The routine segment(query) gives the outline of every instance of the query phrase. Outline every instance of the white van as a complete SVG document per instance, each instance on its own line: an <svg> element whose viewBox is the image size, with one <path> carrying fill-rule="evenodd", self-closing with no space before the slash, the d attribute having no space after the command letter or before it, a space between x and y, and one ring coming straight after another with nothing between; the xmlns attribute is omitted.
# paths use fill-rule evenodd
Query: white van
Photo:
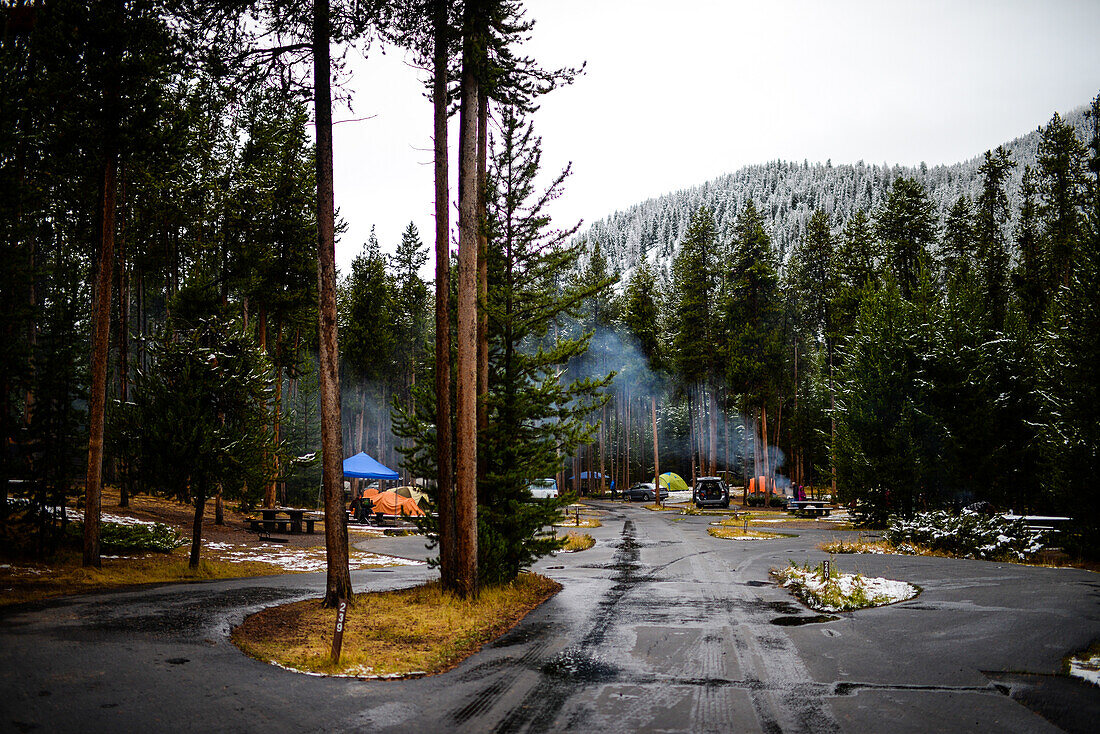
<svg viewBox="0 0 1100 734"><path fill-rule="evenodd" d="M555 478L544 479L534 480L529 486L532 497L537 499L558 498L558 490Z"/></svg>

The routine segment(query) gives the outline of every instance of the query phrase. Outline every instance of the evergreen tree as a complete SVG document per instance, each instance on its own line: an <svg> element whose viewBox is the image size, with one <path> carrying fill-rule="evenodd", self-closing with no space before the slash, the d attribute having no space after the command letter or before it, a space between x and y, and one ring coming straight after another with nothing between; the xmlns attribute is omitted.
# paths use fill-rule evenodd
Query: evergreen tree
<svg viewBox="0 0 1100 734"><path fill-rule="evenodd" d="M556 176L542 193L534 187L541 156L540 141L512 110L505 108L501 116L501 134L490 171L489 242L489 416L488 428L479 436L478 457L485 470L478 486L478 572L481 583L507 583L539 557L558 547L558 541L538 534L557 517L561 500L532 501L528 487L533 480L557 474L561 455L569 455L595 434L585 418L603 403L602 391L611 378L563 381L560 376L569 362L583 357L588 347L589 333L573 339L550 327L567 316L575 316L584 303L613 282L607 278L595 284L575 281L560 289L561 276L579 256L580 244L568 242L575 229L552 230L546 207L558 194L568 170ZM395 427L399 435L411 441L405 460L417 474L431 476L436 457L433 431L435 402L429 388L417 388L416 411L399 414ZM430 538L439 539L435 518L423 521Z"/></svg>
<svg viewBox="0 0 1100 734"><path fill-rule="evenodd" d="M1077 240L1053 251L1055 264L1067 248L1072 252L1067 284L1052 308L1049 353L1042 358L1044 394L1047 400L1046 443L1047 460L1054 470L1054 489L1058 494L1056 506L1064 512L1072 511L1079 524L1068 545L1079 552L1091 552L1100 533L1100 512L1093 503L1080 501L1094 493L1095 478L1100 472L1100 309L1100 194L1100 101L1099 94L1089 109L1094 128L1087 148L1092 151L1087 167L1096 175L1091 183L1089 217ZM1064 215L1047 218L1048 236L1057 244L1057 234L1071 232L1073 218L1070 209L1072 185L1066 185L1063 209L1057 205L1064 197L1052 196L1060 189L1052 184L1061 181L1085 183L1069 154L1064 162L1069 165L1047 171L1044 203L1048 216L1062 211ZM1058 148L1068 151L1074 150L1069 140L1065 140ZM1057 170L1063 173L1059 176L1050 175ZM1052 155L1053 146L1045 151Z"/></svg>
<svg viewBox="0 0 1100 734"><path fill-rule="evenodd" d="M809 329L811 341L817 349L823 346L826 354L824 368L827 372L826 382L830 405L830 416L835 405L835 348L839 334L833 311L838 301L839 281L833 250L834 244L828 215L823 210L815 210L808 224L806 234L788 265L790 290L796 293L799 326ZM835 495L835 460L829 459L829 473ZM835 444L835 418L830 418L830 445ZM798 407L798 395L796 391L794 404ZM803 446L797 446L796 453L801 452ZM797 381L793 387L797 391L799 387Z"/></svg>
<svg viewBox="0 0 1100 734"><path fill-rule="evenodd" d="M1010 216L1009 207L1005 184L1008 175L1015 164L1011 159L1010 153L1001 146L994 152L986 151L984 161L979 170L982 181L982 189L976 202L975 238L981 271L981 282L984 310L988 327L995 332L1003 328L1006 313L1008 293L1008 254L1005 240L1004 227Z"/></svg>
<svg viewBox="0 0 1100 734"><path fill-rule="evenodd" d="M843 500L857 500L866 520L881 526L892 512L912 513L925 480L922 438L934 425L934 420L921 411L917 355L921 349L914 342L920 331L914 328L913 309L891 277L880 290L865 290L854 332L847 343L838 386L838 487Z"/></svg>
<svg viewBox="0 0 1100 734"><path fill-rule="evenodd" d="M914 179L902 177L894 181L886 203L876 216L875 229L876 234L886 247L889 262L900 289L902 297L907 300L913 297L922 268L927 268L929 263L929 246L935 241L935 220L934 207L922 184Z"/></svg>
<svg viewBox="0 0 1100 734"><path fill-rule="evenodd" d="M1043 257L1038 209L1036 198L1035 174L1029 166L1025 166L1021 189L1021 203L1015 233L1016 249L1018 253L1019 263L1013 274L1014 287L1029 328L1034 329L1038 326L1047 307L1047 284L1049 280L1044 268L1046 264Z"/></svg>
<svg viewBox="0 0 1100 734"><path fill-rule="evenodd" d="M657 284L653 271L647 260L643 260L635 269L627 283L625 290L622 320L627 329L638 341L639 345L651 368L659 369L662 362L659 317L659 297L656 292Z"/></svg>
<svg viewBox="0 0 1100 734"><path fill-rule="evenodd" d="M852 330L859 308L860 295L865 288L878 286L879 274L877 265L878 255L878 246L873 234L871 221L861 208L855 212L846 222L839 241L835 261L835 271L837 282L833 315L838 341L842 341Z"/></svg>
<svg viewBox="0 0 1100 734"><path fill-rule="evenodd" d="M969 198L965 196L960 196L947 214L944 230L942 263L945 283L969 280L972 273L975 257L975 239L974 214Z"/></svg>
<svg viewBox="0 0 1100 734"><path fill-rule="evenodd" d="M237 491L261 477L272 440L265 407L272 396L270 364L252 342L237 329L209 321L198 328L164 335L154 346L152 368L141 372L135 385L134 402L122 416L123 434L130 437L130 459L149 489L161 487L178 500L193 499L195 509L189 565L197 568L201 543L201 530L205 504L217 484L224 484L232 491Z"/></svg>
<svg viewBox="0 0 1100 734"><path fill-rule="evenodd" d="M395 365L403 381L403 388L408 391L414 382L420 360L424 354L430 332L429 325L430 314L429 307L430 293L429 286L419 276L420 268L427 262L428 254L414 224L410 221L394 254L390 259L395 324L394 329Z"/></svg>
<svg viewBox="0 0 1100 734"><path fill-rule="evenodd" d="M716 361L714 315L715 282L717 271L717 235L712 210L700 207L692 216L672 269L673 289L676 298L675 313L675 324L672 334L672 345L676 371L682 381L688 384L703 383L714 379L717 366Z"/></svg>
<svg viewBox="0 0 1100 734"><path fill-rule="evenodd" d="M742 413L764 419L768 402L775 403L783 361L783 347L779 285L775 257L760 215L751 199L738 216L733 255L726 274L725 299L721 309L723 330L726 340L723 352L728 384L740 397ZM764 450L768 447L767 436L762 436ZM757 423L757 431L764 427Z"/></svg>
<svg viewBox="0 0 1100 734"><path fill-rule="evenodd" d="M1076 137L1073 127L1064 123L1056 112L1046 127L1041 129L1039 148L1039 214L1043 224L1043 236L1047 274L1051 279L1048 283L1049 298L1061 287L1068 286L1075 257L1075 250L1084 232L1083 206L1086 181L1085 176L1083 146Z"/></svg>

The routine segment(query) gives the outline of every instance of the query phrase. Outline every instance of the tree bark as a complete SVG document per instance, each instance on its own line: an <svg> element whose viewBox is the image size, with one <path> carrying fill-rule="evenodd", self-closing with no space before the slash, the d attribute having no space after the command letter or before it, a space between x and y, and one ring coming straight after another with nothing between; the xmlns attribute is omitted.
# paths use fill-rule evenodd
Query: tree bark
<svg viewBox="0 0 1100 734"><path fill-rule="evenodd" d="M315 0L313 22L313 46L315 101L318 256L319 332L319 369L321 401L322 477L325 507L325 523L327 570L326 590L323 607L334 608L342 598L351 601L352 591L348 555L347 518L343 505L342 484L342 442L339 385L335 263L332 123L331 106L329 37L330 21L328 0Z"/></svg>
<svg viewBox="0 0 1100 734"><path fill-rule="evenodd" d="M194 497L195 509L192 531L192 541L189 558L189 568L194 569L198 567L200 559L200 555L202 531L202 525L205 507L206 497L206 492L205 487L199 487L195 493Z"/></svg>
<svg viewBox="0 0 1100 734"><path fill-rule="evenodd" d="M478 378L477 385L478 402L477 407L477 424L479 433L484 430L488 423L488 405L486 399L488 391L488 332L487 303L488 298L487 285L488 281L487 258L487 204L486 200L487 174L487 136L488 98L486 94L479 93L478 101L477 140L478 255L477 260L478 272L477 371ZM479 469L479 475L483 474L484 466Z"/></svg>
<svg viewBox="0 0 1100 734"><path fill-rule="evenodd" d="M761 405L761 434L763 442L762 447L763 466L764 474L765 508L770 506L773 481L771 471L770 448L767 426L767 422L766 405Z"/></svg>
<svg viewBox="0 0 1100 734"><path fill-rule="evenodd" d="M709 405L709 455L708 476L717 476L717 457L718 435L718 416L717 401L713 387L708 387Z"/></svg>
<svg viewBox="0 0 1100 734"><path fill-rule="evenodd" d="M606 484L605 439L605 432L607 429L607 410L605 404L602 408L601 422L599 436L599 449L600 461L599 465L600 479L600 494L605 494L607 489Z"/></svg>
<svg viewBox="0 0 1100 734"><path fill-rule="evenodd" d="M472 598L478 595L477 562L477 394L478 387L477 284L479 238L477 180L477 136L478 80L476 72L475 28L476 2L467 2L464 16L459 149L460 160L459 245L457 298L457 382L455 439L456 449L456 479L457 591L462 598Z"/></svg>
<svg viewBox="0 0 1100 734"><path fill-rule="evenodd" d="M830 342L828 358L829 362L830 402L830 434L831 440L830 447L831 501L836 502L837 492L836 451L835 387L834 380L833 351L832 346Z"/></svg>
<svg viewBox="0 0 1100 734"><path fill-rule="evenodd" d="M653 452L654 464L655 486L655 503L659 506L661 505L660 486L659 480L660 476L659 462L658 439L655 404L655 396L651 396L651 411L653 434Z"/></svg>
<svg viewBox="0 0 1100 734"><path fill-rule="evenodd" d="M85 492L83 555L82 563L84 567L101 567L100 552L100 527L105 409L113 271L116 204L116 181L117 151L113 143L109 141L103 166L103 177L101 227L97 260L97 276L94 300L90 395L89 400L89 437ZM118 97L116 88L112 95Z"/></svg>
<svg viewBox="0 0 1100 734"><path fill-rule="evenodd" d="M118 374L119 400L124 405L128 400L129 331L130 287L125 246L125 212L126 190L125 172L122 173L121 196L124 203L119 219L118 256L118 291L119 325L117 346L118 354ZM119 507L129 507L129 476L128 467L121 466L118 475L120 494Z"/></svg>

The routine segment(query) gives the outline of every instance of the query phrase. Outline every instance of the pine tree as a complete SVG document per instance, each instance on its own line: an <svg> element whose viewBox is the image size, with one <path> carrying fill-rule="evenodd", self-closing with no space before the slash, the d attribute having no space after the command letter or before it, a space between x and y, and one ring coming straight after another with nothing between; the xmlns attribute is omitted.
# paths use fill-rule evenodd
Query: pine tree
<svg viewBox="0 0 1100 734"><path fill-rule="evenodd" d="M943 255L942 260L945 283L950 283L969 280L973 271L975 256L975 247L974 214L969 198L961 195L949 211L946 218L943 239Z"/></svg>
<svg viewBox="0 0 1100 734"><path fill-rule="evenodd" d="M555 475L560 465L559 454L567 455L592 439L594 429L584 420L607 400L601 393L611 380L586 378L564 381L560 378L567 364L583 357L588 347L588 333L572 338L550 328L558 321L575 315L585 302L610 285L610 278L594 283L575 281L560 289L561 275L576 261L582 245L568 242L576 229L552 230L546 207L558 194L568 170L555 177L543 193L534 188L541 155L540 141L510 108L501 112L501 138L490 170L489 255L489 421L487 430L479 437L478 458L486 470L478 485L478 573L481 584L506 583L533 561L558 546L558 541L538 535L541 528L554 522L560 501L531 501L528 488L533 480ZM403 452L416 473L430 475L436 458L433 429L435 401L428 389L417 388L416 411L399 414L395 430L412 444ZM424 523L432 539L439 539L438 527L431 518Z"/></svg>
<svg viewBox="0 0 1100 734"><path fill-rule="evenodd" d="M1034 330L1039 324L1048 305L1046 285L1049 281L1043 256L1036 192L1035 174L1029 166L1025 166L1020 192L1021 202L1015 233L1016 249L1018 253L1019 263L1013 274L1014 287L1029 328Z"/></svg>
<svg viewBox="0 0 1100 734"><path fill-rule="evenodd" d="M656 292L657 283L652 269L647 260L643 260L635 269L627 283L625 290L622 320L628 331L637 339L642 352L652 369L659 369L662 363L659 318L659 301Z"/></svg>
<svg viewBox="0 0 1100 734"><path fill-rule="evenodd" d="M999 146L995 152L986 151L984 161L978 170L982 180L982 189L976 202L976 215L974 231L981 274L980 278L984 310L988 328L999 332L1004 326L1008 295L1008 266L1009 258L1005 240L1004 227L1010 216L1009 207L1005 184L1008 175L1015 164L1011 159L1010 152Z"/></svg>
<svg viewBox="0 0 1100 734"><path fill-rule="evenodd" d="M1043 236L1047 274L1051 279L1048 283L1048 299L1061 287L1068 286L1076 248L1084 232L1083 204L1086 182L1084 170L1084 150L1072 127L1064 123L1056 112L1046 127L1041 129L1039 148L1039 214L1043 224Z"/></svg>
<svg viewBox="0 0 1100 734"><path fill-rule="evenodd" d="M836 297L832 310L838 341L842 341L852 330L859 308L860 295L864 289L877 287L879 276L877 264L878 256L878 244L874 237L871 221L861 208L855 212L846 222L839 241L835 261L835 270L837 281Z"/></svg>
<svg viewBox="0 0 1100 734"><path fill-rule="evenodd" d="M834 307L838 299L839 283L833 249L833 239L828 215L823 210L815 210L807 226L806 234L789 263L791 289L797 294L798 323L808 329L814 346L823 345L826 353L827 384L831 409L835 406L835 348L839 334L834 315ZM835 474L835 459L829 459L832 493L836 493ZM835 418L830 418L830 445L835 444Z"/></svg>
<svg viewBox="0 0 1100 734"><path fill-rule="evenodd" d="M781 372L783 344L780 322L781 315L779 285L775 257L760 215L751 199L737 218L733 255L725 276L725 299L721 309L725 347L723 354L728 384L739 395L743 414L758 416L757 430L762 431L768 403L774 401L778 392L778 380ZM756 445L762 442L767 462L768 437L763 435Z"/></svg>
<svg viewBox="0 0 1100 734"><path fill-rule="evenodd" d="M875 230L876 234L886 247L889 261L903 297L907 300L913 297L922 268L927 268L929 263L929 246L935 241L935 218L933 205L921 183L914 179L902 177L894 181L885 205L876 215Z"/></svg>

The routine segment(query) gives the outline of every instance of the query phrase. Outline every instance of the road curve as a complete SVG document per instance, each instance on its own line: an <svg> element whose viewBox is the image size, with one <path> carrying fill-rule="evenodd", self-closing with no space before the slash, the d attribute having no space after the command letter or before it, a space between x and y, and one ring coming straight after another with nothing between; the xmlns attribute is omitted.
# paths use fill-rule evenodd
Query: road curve
<svg viewBox="0 0 1100 734"><path fill-rule="evenodd" d="M405 681L334 679L293 673L245 657L228 640L229 631L248 614L266 606L319 595L325 578L320 574L254 578L109 592L0 612L0 731L160 732L193 731L626 732L764 732L1091 731L1100 714L1097 688L1058 675L1064 657L1100 638L1100 576L1084 571L905 556L839 556L841 569L908 581L923 588L920 597L901 604L821 619L767 580L769 568L824 559L816 545L839 532L824 529L798 530L798 537L752 542L718 540L705 534L709 518L653 512L620 503L603 503L603 527L589 531L598 541L592 550L544 559L536 567L566 587L509 633L443 676ZM410 586L434 574L421 566L353 572L356 591Z"/></svg>

